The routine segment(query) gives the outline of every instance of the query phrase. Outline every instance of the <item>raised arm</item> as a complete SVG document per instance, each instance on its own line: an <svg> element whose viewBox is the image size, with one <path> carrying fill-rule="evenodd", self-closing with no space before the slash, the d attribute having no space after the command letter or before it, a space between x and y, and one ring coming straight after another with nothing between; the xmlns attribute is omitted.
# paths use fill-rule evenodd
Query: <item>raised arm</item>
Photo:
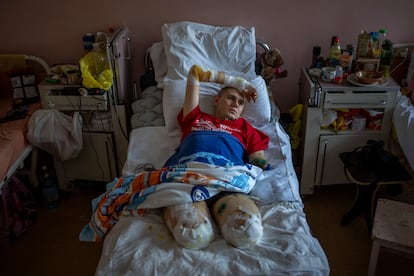
<svg viewBox="0 0 414 276"><path fill-rule="evenodd" d="M194 109L199 103L199 98L200 82L204 82L209 81L211 73L208 71L205 72L200 66L195 65L191 67L191 68L188 74L187 80L186 91L183 110L183 118Z"/></svg>
<svg viewBox="0 0 414 276"><path fill-rule="evenodd" d="M254 102L257 98L257 92L255 88L246 80L242 78L238 77L231 76L221 71L205 71L199 66L193 65L188 73L186 91L183 112L184 117L190 112L199 104L199 100L200 82L213 82L222 84L233 87L239 90L246 98L249 103L252 99Z"/></svg>

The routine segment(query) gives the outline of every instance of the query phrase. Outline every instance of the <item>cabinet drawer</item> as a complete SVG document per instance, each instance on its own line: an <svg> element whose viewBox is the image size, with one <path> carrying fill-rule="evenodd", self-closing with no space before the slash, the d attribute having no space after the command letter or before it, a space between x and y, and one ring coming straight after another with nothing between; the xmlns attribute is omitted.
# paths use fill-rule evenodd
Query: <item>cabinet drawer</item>
<svg viewBox="0 0 414 276"><path fill-rule="evenodd" d="M352 92L326 92L324 95L324 107L333 109L338 108L385 108L387 104L390 95L386 92L382 93L357 93L350 91Z"/></svg>

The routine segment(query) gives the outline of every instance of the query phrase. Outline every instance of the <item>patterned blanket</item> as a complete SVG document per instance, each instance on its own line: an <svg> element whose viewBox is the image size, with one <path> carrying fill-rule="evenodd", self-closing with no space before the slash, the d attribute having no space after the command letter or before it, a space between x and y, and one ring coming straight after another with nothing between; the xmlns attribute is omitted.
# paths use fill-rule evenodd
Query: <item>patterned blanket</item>
<svg viewBox="0 0 414 276"><path fill-rule="evenodd" d="M252 190L258 176L263 171L258 167L248 164L241 166L224 167L198 162L190 162L177 166L172 166L157 170L147 172L143 172L133 176L128 176L120 178L108 183L106 192L92 201L92 216L90 222L84 227L79 236L80 241L102 241L106 234L117 222L120 215L144 215L147 208L158 208L181 203L206 200L221 191L248 193Z"/></svg>

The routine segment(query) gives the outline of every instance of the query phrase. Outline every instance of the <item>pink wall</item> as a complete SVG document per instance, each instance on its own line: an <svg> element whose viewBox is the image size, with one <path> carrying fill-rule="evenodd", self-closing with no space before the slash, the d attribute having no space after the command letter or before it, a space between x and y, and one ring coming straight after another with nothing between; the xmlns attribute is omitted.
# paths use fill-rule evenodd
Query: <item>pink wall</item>
<svg viewBox="0 0 414 276"><path fill-rule="evenodd" d="M289 70L289 76L285 79L280 79L272 83L272 89L279 106L285 111L297 102L297 86L300 68L311 64L312 46L320 45L325 55L333 35L338 35L343 45L356 42L359 31L363 29L374 31L384 27L389 30L389 38L396 42L414 42L413 14L414 8L414 1L408 0L387 1L383 0L359 0L339 1L316 0L312 1L302 0L278 1L272 0L248 1L229 0L225 1L211 0L204 4L191 0L179 0L175 1L159 0L142 1L132 0L111 1L107 0L77 0L67 1L45 0L6 0L1 3L0 16L0 32L2 36L0 47L0 53L22 53L38 55L46 60L49 64L76 63L83 56L82 35L87 32L107 31L109 27L127 25L130 31L134 53L133 70L134 79L138 81L143 69L143 57L145 49L153 42L161 39L160 27L164 23L186 20L215 25L241 25L246 27L255 26L257 38L265 40L272 46L280 49L285 59L285 68Z"/></svg>

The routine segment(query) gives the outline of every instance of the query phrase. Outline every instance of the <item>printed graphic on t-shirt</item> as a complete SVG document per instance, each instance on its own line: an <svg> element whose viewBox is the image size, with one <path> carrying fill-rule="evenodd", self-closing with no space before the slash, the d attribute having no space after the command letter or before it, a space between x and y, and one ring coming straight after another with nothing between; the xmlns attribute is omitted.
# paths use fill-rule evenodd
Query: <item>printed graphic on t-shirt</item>
<svg viewBox="0 0 414 276"><path fill-rule="evenodd" d="M216 125L212 122L208 120L202 118L197 120L196 120L193 126L192 127L192 131L208 130L213 131L224 132L230 134L236 133L234 132L240 133L240 130L236 128L233 128L227 125L221 124Z"/></svg>

